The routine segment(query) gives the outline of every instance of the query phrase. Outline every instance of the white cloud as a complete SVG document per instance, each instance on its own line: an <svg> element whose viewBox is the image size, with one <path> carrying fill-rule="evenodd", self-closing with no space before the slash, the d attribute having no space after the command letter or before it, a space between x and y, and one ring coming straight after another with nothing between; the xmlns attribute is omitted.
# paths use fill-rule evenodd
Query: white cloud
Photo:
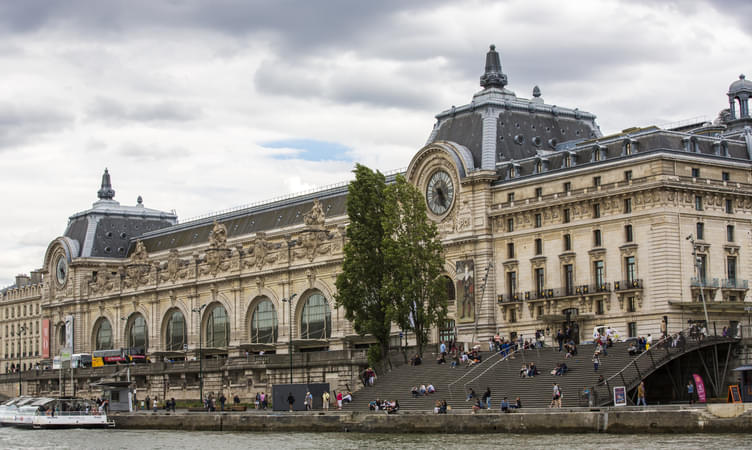
<svg viewBox="0 0 752 450"><path fill-rule="evenodd" d="M749 26L721 2L675 3L599 1L567 2L554 1L370 2L253 2L233 0L168 2L140 1L106 2L75 0L54 3L31 0L0 4L0 69L4 75L0 91L0 187L4 216L0 231L0 285L12 283L13 275L40 267L46 244L63 232L70 214L88 208L95 199L103 167L109 167L119 202L133 205L140 194L148 207L177 211L182 218L347 180L355 160L383 171L407 166L413 154L426 142L438 111L468 102L478 89L488 43L496 43L512 89L525 98L537 83L547 102L595 112L604 133L638 125L705 115L711 118L726 105L725 90L740 72L751 72L747 56L752 54ZM329 142L349 149L350 161L281 160L263 142L299 139Z"/></svg>

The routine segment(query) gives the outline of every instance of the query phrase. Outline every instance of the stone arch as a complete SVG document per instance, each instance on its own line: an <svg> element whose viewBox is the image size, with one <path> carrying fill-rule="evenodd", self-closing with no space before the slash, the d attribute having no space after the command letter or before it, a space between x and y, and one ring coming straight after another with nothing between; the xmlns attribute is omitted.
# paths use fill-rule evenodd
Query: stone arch
<svg viewBox="0 0 752 450"><path fill-rule="evenodd" d="M139 305L135 310L129 313L125 318L124 325L121 331L122 342L124 347L130 348L130 332L134 322L139 316L143 317L146 329L145 332L145 338L146 340L144 348L144 352L148 352L151 345L149 333L152 329L152 325L147 312L143 305Z"/></svg>
<svg viewBox="0 0 752 450"><path fill-rule="evenodd" d="M323 290L318 286L314 285L314 286L304 291L298 298L295 306L294 323L295 324L293 333L295 337L302 338L302 315L303 309L309 298L315 294L319 294L323 296L326 302L330 316L329 336L332 335L333 328L335 321L331 316L335 313L334 300L330 290Z"/></svg>
<svg viewBox="0 0 752 450"><path fill-rule="evenodd" d="M208 320L214 310L220 306L224 309L227 319L227 346L229 347L232 341L233 326L232 325L232 310L229 306L227 301L222 296L218 296L215 300L209 302L203 311L201 319L201 329L199 330L202 334L201 339L203 339L204 345L209 347L210 343L208 337Z"/></svg>
<svg viewBox="0 0 752 450"><path fill-rule="evenodd" d="M90 342L90 348L92 352L97 350L97 339L99 332L101 324L105 321L109 323L111 331L111 348L116 348L117 344L117 337L115 329L111 315L106 312L101 314L93 321L93 325L91 329Z"/></svg>
<svg viewBox="0 0 752 450"><path fill-rule="evenodd" d="M250 342L251 334L251 324L250 324L254 310L263 299L267 299L271 301L276 311L278 324L284 323L281 316L282 310L280 304L281 302L277 295L271 289L263 288L251 298L243 314L242 338L243 342Z"/></svg>
<svg viewBox="0 0 752 450"><path fill-rule="evenodd" d="M166 351L176 351L174 350L168 350L167 339L167 332L168 324L174 312L180 312L183 316L185 327L185 342L187 345L191 327L191 314L186 308L183 302L179 301L176 304L171 306L166 309L160 321L159 346L162 349ZM155 345L151 346L155 348Z"/></svg>

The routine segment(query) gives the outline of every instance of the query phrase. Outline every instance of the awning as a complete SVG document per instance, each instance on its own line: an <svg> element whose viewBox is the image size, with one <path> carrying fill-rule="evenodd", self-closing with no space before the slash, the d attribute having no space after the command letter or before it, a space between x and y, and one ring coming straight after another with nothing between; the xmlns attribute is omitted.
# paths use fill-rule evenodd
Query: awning
<svg viewBox="0 0 752 450"><path fill-rule="evenodd" d="M733 371L752 371L752 365L745 365L734 369L731 370Z"/></svg>

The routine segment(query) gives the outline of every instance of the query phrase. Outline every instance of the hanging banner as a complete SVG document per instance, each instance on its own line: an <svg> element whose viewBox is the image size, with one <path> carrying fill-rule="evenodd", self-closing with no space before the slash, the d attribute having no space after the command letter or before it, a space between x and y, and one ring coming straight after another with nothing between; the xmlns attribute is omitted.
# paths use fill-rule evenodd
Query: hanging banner
<svg viewBox="0 0 752 450"><path fill-rule="evenodd" d="M698 399L698 402L702 403L706 403L706 394L702 377L698 374L693 374L693 378L695 383Z"/></svg>
<svg viewBox="0 0 752 450"><path fill-rule="evenodd" d="M456 262L456 277L457 315L457 322L461 323L474 322L475 318L474 266L474 260L466 260Z"/></svg>
<svg viewBox="0 0 752 450"><path fill-rule="evenodd" d="M50 358L50 319L42 319L42 358Z"/></svg>
<svg viewBox="0 0 752 450"><path fill-rule="evenodd" d="M69 348L72 353L74 346L74 315L69 315L65 317L65 347Z"/></svg>

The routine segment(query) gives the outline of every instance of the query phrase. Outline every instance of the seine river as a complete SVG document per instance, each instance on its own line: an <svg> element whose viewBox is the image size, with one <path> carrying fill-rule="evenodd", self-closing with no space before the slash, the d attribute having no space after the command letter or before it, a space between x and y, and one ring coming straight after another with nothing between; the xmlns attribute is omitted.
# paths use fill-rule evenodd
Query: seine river
<svg viewBox="0 0 752 450"><path fill-rule="evenodd" d="M267 449L357 449L368 448L391 449L395 448L426 449L449 448L489 449L498 447L533 449L575 448L620 449L672 448L693 449L729 449L752 448L752 436L743 434L649 435L628 436L599 434L557 434L540 435L484 434L471 435L457 434L374 434L352 433L249 433L110 430L29 430L10 428L0 428L0 449L28 448L45 449L219 449L246 449L250 448Z"/></svg>

